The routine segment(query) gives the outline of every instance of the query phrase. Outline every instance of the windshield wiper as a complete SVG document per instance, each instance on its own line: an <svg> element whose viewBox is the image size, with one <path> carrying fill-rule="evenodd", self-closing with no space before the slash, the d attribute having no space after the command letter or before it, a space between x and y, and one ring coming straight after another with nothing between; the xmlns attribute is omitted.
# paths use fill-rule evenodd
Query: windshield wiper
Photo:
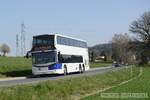
<svg viewBox="0 0 150 100"><path fill-rule="evenodd" d="M43 66L47 66L57 63L55 62L49 62L51 63L39 64L34 64L34 66L42 67Z"/></svg>

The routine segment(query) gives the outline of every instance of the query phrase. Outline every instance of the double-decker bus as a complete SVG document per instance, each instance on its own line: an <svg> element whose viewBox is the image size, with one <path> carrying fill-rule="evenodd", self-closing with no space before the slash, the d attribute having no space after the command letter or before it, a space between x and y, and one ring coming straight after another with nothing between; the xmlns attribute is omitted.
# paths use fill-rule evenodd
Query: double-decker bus
<svg viewBox="0 0 150 100"><path fill-rule="evenodd" d="M86 41L74 38L71 37L58 34L46 34L42 35L38 35L33 37L33 44L31 52L32 56L32 71L33 75L50 74L63 74L65 75L69 73L75 72L79 72L81 73L89 69L89 61L88 50Z"/></svg>

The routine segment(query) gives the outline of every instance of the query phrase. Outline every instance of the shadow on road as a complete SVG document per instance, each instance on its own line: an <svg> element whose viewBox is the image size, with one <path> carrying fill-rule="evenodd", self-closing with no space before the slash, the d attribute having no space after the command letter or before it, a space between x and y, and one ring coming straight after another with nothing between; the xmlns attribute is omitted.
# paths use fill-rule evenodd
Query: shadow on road
<svg viewBox="0 0 150 100"><path fill-rule="evenodd" d="M64 74L45 74L41 75L28 75L27 78L40 78L53 77L57 77L64 76ZM67 76L70 75L79 74L79 72L75 72L67 74Z"/></svg>
<svg viewBox="0 0 150 100"><path fill-rule="evenodd" d="M1 75L3 75L7 77L21 77L34 78L39 78L40 76L40 78L44 77L42 78L49 77L54 77L65 76L62 74L50 74L36 75L32 75L32 70L24 70L20 71L14 71L4 72L0 72ZM69 75L78 74L80 73L76 72L74 73L69 73Z"/></svg>

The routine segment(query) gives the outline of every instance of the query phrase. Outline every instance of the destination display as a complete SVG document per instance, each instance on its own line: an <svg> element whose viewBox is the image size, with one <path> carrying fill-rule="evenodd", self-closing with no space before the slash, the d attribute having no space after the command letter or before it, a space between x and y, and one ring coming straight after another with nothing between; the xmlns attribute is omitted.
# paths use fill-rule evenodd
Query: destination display
<svg viewBox="0 0 150 100"><path fill-rule="evenodd" d="M53 46L36 46L32 48L32 51L37 51L50 50L55 49L55 47Z"/></svg>

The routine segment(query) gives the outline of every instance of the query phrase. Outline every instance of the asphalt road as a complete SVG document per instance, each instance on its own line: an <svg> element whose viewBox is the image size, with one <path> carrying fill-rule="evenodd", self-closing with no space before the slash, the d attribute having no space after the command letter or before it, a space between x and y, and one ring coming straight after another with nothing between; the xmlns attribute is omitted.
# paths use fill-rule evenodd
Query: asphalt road
<svg viewBox="0 0 150 100"><path fill-rule="evenodd" d="M87 71L84 73L80 74L78 73L70 74L66 76L62 75L50 75L34 78L35 77L31 77L24 79L9 80L5 81L0 81L0 87L4 87L16 85L29 84L33 83L31 84L37 83L42 81L51 80L56 80L66 78L78 77L83 76L95 75L96 74L105 73L107 72L119 70L123 68L127 68L125 67L101 67L99 68L93 68L88 71Z"/></svg>

